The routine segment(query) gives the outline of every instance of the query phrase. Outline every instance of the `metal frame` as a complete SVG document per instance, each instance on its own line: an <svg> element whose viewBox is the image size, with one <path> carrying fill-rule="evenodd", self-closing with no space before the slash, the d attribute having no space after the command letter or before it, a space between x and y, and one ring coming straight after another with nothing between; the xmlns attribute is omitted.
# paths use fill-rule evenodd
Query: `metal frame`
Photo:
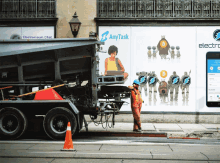
<svg viewBox="0 0 220 163"><path fill-rule="evenodd" d="M114 3L112 3L112 0L97 0L98 11L97 12L97 16L95 19L97 27L102 26L219 26L220 18L220 0L134 0L130 1L122 0L114 0ZM117 15L113 18L109 12L109 5L115 5ZM123 7L120 7L120 3L123 3ZM132 7L128 8L129 4ZM135 12L134 15L130 13ZM133 2L133 6L130 3Z"/></svg>
<svg viewBox="0 0 220 163"><path fill-rule="evenodd" d="M97 0L97 18L153 18L207 18L220 18L220 0L129 0L131 1L123 0Z"/></svg>
<svg viewBox="0 0 220 163"><path fill-rule="evenodd" d="M77 76L79 73L87 75L87 73L91 74L91 86L92 100L91 107L96 107L98 102L98 91L100 91L100 86L114 84L124 84L123 75L115 76L99 76L98 70L98 60L97 47L101 44L105 44L93 38L74 38L72 39L60 39L42 40L38 39L28 40L0 40L0 49L2 46L2 50L0 53L0 57L3 57L0 63L0 69L4 70L2 73L10 70L5 70L4 69L11 68L15 68L11 71L18 72L18 80L19 81L9 84L11 82L8 80L9 85L17 85L20 91L20 95L24 93L24 86L39 84L38 86L42 86L45 82L39 83L39 80L45 81L41 78L52 80L61 79L61 75L67 75L62 78L70 81L77 81ZM91 61L91 67L79 66L81 68L71 69L67 63L67 67L63 67L62 63L70 62L77 59L82 60L89 65ZM27 71L28 66L33 66L29 69L33 68L39 70L38 68L43 67L43 69L49 66L54 66L55 71L51 71L51 69L48 69L48 72L42 71L44 72L39 73ZM0 86L5 86L6 82L0 82ZM72 49L75 47L84 48L80 50ZM28 84L30 79L37 82ZM28 59L28 55L32 55L32 59ZM15 74L12 78L17 78ZM22 45L22 49L19 47ZM44 56L45 54L45 58L41 58ZM62 66L62 72L61 69L61 64ZM53 78L53 73L55 73ZM71 65L75 63L73 62Z"/></svg>
<svg viewBox="0 0 220 163"><path fill-rule="evenodd" d="M22 0L17 1L11 0L1 0L0 7L0 19L3 18L3 19L10 18L55 18L56 16L56 0L46 0L48 1L42 0L30 0L26 1Z"/></svg>

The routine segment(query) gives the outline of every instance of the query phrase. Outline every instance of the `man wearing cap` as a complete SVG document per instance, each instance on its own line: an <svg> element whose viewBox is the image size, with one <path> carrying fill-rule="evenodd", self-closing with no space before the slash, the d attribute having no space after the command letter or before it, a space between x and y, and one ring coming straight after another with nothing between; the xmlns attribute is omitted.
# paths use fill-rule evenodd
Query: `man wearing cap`
<svg viewBox="0 0 220 163"><path fill-rule="evenodd" d="M135 79L133 83L133 86L129 86L127 87L131 89L131 106L134 119L134 124L133 131L139 132L143 131L141 129L140 112L141 114L142 101L143 103L141 96L139 89L138 89L140 84L139 80Z"/></svg>

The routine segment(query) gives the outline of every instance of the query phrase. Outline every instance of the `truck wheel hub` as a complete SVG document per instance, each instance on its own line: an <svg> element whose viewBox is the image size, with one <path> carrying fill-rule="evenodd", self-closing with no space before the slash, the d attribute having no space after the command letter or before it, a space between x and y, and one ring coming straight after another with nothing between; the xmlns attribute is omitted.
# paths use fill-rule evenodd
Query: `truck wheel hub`
<svg viewBox="0 0 220 163"><path fill-rule="evenodd" d="M62 121L58 121L57 124L58 128L62 128L64 126L64 122Z"/></svg>
<svg viewBox="0 0 220 163"><path fill-rule="evenodd" d="M56 115L56 116L52 118L50 123L51 127L51 128L55 133L60 134L65 133L66 131L67 124L68 122L68 118L64 115Z"/></svg>
<svg viewBox="0 0 220 163"><path fill-rule="evenodd" d="M12 115L7 115L3 117L0 119L0 123L1 125L0 127L5 131L3 132L10 133L11 133L15 131L18 127L18 120L16 116Z"/></svg>
<svg viewBox="0 0 220 163"><path fill-rule="evenodd" d="M10 119L7 123L8 128L9 127L12 127L13 123L12 119L11 121Z"/></svg>

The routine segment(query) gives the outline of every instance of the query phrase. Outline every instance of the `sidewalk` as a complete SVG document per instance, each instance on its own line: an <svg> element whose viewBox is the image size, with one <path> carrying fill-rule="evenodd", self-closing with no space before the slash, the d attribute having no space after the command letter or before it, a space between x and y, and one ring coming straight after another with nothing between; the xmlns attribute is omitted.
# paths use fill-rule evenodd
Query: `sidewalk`
<svg viewBox="0 0 220 163"><path fill-rule="evenodd" d="M106 123L96 126L93 122L89 122L88 127L88 129L89 133L87 134L95 133L95 136L107 135L108 136L138 136L161 137L174 138L183 139L181 138L188 139L216 139L220 139L220 124L186 124L166 123L142 123L142 131L141 133L135 132L133 132L133 123L122 123L116 122L113 128L112 125L111 121L107 126L106 128ZM84 127L81 131L85 134L86 130ZM103 125L106 129L102 128Z"/></svg>

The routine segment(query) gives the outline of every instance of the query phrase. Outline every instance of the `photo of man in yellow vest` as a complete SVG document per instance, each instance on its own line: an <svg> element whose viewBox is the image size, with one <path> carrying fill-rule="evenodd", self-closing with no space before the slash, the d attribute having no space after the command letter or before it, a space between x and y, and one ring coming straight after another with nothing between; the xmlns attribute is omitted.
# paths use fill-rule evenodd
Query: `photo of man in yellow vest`
<svg viewBox="0 0 220 163"><path fill-rule="evenodd" d="M121 62L118 58L115 58L115 56L116 56L118 52L118 48L116 46L112 45L113 46L110 46L108 50L108 55L109 53L110 57L105 59L105 75L124 75L124 79L127 79L128 75L128 73L126 73L124 68Z"/></svg>

